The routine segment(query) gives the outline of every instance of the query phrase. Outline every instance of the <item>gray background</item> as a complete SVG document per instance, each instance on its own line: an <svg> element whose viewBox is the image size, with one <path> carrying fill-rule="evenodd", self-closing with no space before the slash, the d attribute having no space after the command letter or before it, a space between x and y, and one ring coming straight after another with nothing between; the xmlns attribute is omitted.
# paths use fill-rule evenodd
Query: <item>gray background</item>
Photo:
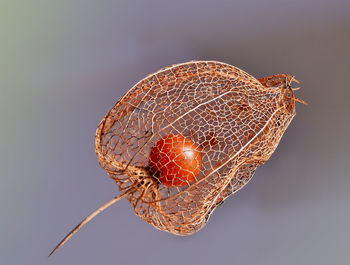
<svg viewBox="0 0 350 265"><path fill-rule="evenodd" d="M1 124L0 151L1 182L0 187L0 264L270 264L348 264L350 259L349 162L350 68L350 1L319 1L262 0L248 1L21 1L3 1L0 13L1 42L0 51L0 120ZM127 201L121 201L90 223L48 260L47 255L63 236L91 211L117 193L115 185L98 165L93 146L96 126L108 110L136 81L165 66L194 59L222 61L236 66L257 77L280 73L292 74L301 81L302 89L296 94L310 105L297 104L297 115L288 129L275 153L267 163L259 168L253 179L246 187L215 211L206 227L194 236L178 237L155 229L135 216Z"/></svg>

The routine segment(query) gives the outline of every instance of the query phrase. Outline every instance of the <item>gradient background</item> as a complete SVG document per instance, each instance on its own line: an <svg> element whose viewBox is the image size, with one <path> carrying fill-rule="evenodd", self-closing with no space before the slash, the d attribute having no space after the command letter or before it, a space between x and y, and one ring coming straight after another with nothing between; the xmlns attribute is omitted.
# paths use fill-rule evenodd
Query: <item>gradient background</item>
<svg viewBox="0 0 350 265"><path fill-rule="evenodd" d="M350 259L350 177L349 141L350 117L350 1L293 1L289 0L249 1L71 1L0 1L0 120L1 124L0 151L1 180L0 188L0 264L210 264L348 264ZM118 99L135 83L147 75L165 66L195 59L222 61L236 66L257 77L280 73L293 74L301 82L302 88L296 95L308 102L308 106L298 104L296 116L269 162L259 168L250 184L216 210L205 228L193 236L179 237L157 230L136 217L127 201L122 201L99 216L84 228L53 256L48 259L47 255L59 241L85 216L117 193L115 185L99 166L94 151L94 135L97 124Z"/></svg>

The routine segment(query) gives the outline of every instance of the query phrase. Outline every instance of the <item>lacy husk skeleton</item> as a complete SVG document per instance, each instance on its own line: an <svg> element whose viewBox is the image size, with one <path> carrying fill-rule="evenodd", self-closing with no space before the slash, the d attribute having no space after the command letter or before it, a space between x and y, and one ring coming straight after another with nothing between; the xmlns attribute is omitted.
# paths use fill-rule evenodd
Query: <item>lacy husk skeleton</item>
<svg viewBox="0 0 350 265"><path fill-rule="evenodd" d="M98 126L95 138L95 150L100 164L115 182L122 193L100 208L81 223L54 249L52 253L94 216L120 199L126 197L133 207L135 214L158 229L179 235L189 235L198 231L205 225L214 209L228 197L238 191L250 181L257 167L267 161L276 148L284 132L295 115L295 101L304 102L294 97L294 92L290 85L292 81L298 82L291 76L282 74L258 79L231 65L214 61L193 61L163 68L140 81L124 95L106 115ZM189 139L197 146L201 156L201 171L196 180L181 187L163 185L149 166L149 155L151 149L159 139L168 135L180 135Z"/></svg>

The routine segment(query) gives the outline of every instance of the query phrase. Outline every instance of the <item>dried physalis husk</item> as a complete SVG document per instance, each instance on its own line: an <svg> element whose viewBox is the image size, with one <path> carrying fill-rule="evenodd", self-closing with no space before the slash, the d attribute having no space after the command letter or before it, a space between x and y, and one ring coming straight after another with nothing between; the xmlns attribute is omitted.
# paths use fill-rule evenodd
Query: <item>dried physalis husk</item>
<svg viewBox="0 0 350 265"><path fill-rule="evenodd" d="M266 162L274 151L287 127L295 115L295 101L302 101L294 97L291 81L297 81L291 76L282 74L256 79L238 68L224 63L213 61L193 61L164 68L140 81L124 95L106 115L98 126L95 139L95 150L101 165L117 185L122 194L116 197L85 219L63 240L53 252L94 216L121 198L126 197L134 208L135 214L158 229L179 235L189 235L198 231L204 226L213 210L229 196L233 194L249 182L258 166ZM174 160L179 154L169 154L165 152L175 152L182 142L195 150L189 150L196 155L196 161L183 169L182 163ZM155 146L163 156L154 155ZM181 142L171 142L174 137ZM162 168L158 170L160 164Z"/></svg>

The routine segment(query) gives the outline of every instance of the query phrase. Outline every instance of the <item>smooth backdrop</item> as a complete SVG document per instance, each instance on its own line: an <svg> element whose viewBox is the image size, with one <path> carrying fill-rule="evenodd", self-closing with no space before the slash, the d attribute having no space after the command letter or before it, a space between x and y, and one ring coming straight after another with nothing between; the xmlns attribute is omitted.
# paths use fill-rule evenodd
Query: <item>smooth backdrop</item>
<svg viewBox="0 0 350 265"><path fill-rule="evenodd" d="M349 264L350 256L350 176L349 141L350 117L350 0L306 0L300 1L280 0L198 1L173 0L130 1L86 0L35 1L1 0L0 12L0 263L6 265L77 264L167 264L223 264L296 265ZM118 99L143 77L165 66L191 60L218 60L234 65L257 77L280 73L295 75L302 87L296 95L308 102L307 106L297 104L297 114L271 159L258 169L252 181L215 211L204 229L192 236L178 237L155 229L135 216L127 201L122 201L99 216L78 233L51 258L46 257L58 241L84 217L94 209L117 193L116 187L99 166L94 151L94 135L97 124Z"/></svg>

